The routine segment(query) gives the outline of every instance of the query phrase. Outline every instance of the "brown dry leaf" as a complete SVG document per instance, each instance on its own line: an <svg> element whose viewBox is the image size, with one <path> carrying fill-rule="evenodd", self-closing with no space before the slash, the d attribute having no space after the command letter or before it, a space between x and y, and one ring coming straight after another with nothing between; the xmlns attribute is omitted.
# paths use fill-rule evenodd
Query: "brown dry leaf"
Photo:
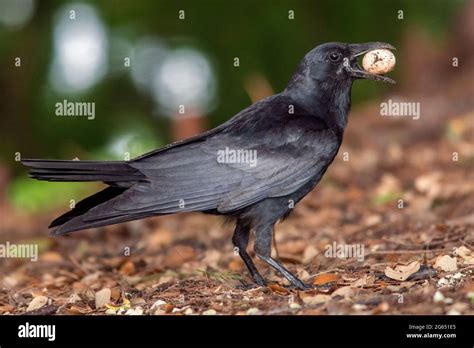
<svg viewBox="0 0 474 348"><path fill-rule="evenodd" d="M27 308L27 312L39 309L40 308L47 304L48 300L48 298L44 296L38 296L34 298L33 299L30 303Z"/></svg>
<svg viewBox="0 0 474 348"><path fill-rule="evenodd" d="M313 283L315 285L321 286L322 285L333 282L337 282L339 279L339 275L335 274L328 273L324 273L319 275L314 278Z"/></svg>
<svg viewBox="0 0 474 348"><path fill-rule="evenodd" d="M341 296L345 298L348 298L353 297L355 293L354 289L350 286L344 286L334 291L331 295L331 297Z"/></svg>
<svg viewBox="0 0 474 348"><path fill-rule="evenodd" d="M312 278L308 271L306 269L299 267L297 267L296 270L296 274L298 278L305 282L310 281L311 277Z"/></svg>
<svg viewBox="0 0 474 348"><path fill-rule="evenodd" d="M289 291L283 287L277 284L269 284L268 287L273 292L280 295L285 295L289 293Z"/></svg>
<svg viewBox="0 0 474 348"><path fill-rule="evenodd" d="M69 297L67 301L67 303L72 303L70 304L75 303L83 300L82 299L77 293L76 293L72 293Z"/></svg>
<svg viewBox="0 0 474 348"><path fill-rule="evenodd" d="M163 267L168 268L176 268L180 267L184 263L192 260L196 257L196 253L194 249L190 246L186 245L177 245L170 249L167 254L163 261Z"/></svg>
<svg viewBox="0 0 474 348"><path fill-rule="evenodd" d="M209 250L205 251L204 256L201 261L204 264L209 266L210 267L214 268L218 268L219 262L222 255L221 251L214 249Z"/></svg>
<svg viewBox="0 0 474 348"><path fill-rule="evenodd" d="M457 270L457 266L456 259L451 257L448 255L442 255L437 257L436 262L435 260L434 268L440 269L446 272L451 272Z"/></svg>
<svg viewBox="0 0 474 348"><path fill-rule="evenodd" d="M120 267L119 271L121 274L128 275L135 273L135 266L133 262L131 261L127 261Z"/></svg>
<svg viewBox="0 0 474 348"><path fill-rule="evenodd" d="M155 251L160 248L164 246L170 245L172 243L175 233L167 229L163 229L159 228L149 235L146 241L146 246L147 250L151 251Z"/></svg>
<svg viewBox="0 0 474 348"><path fill-rule="evenodd" d="M228 266L231 271L238 272L244 269L244 265L245 266L242 260L240 259L233 259L229 264Z"/></svg>
<svg viewBox="0 0 474 348"><path fill-rule="evenodd" d="M390 307L389 303L385 302L381 302L374 310L374 314L383 313L389 311Z"/></svg>
<svg viewBox="0 0 474 348"><path fill-rule="evenodd" d="M77 315L87 314L91 312L92 312L92 308L88 307L90 306L82 307L74 305L67 309L68 313L68 314Z"/></svg>
<svg viewBox="0 0 474 348"><path fill-rule="evenodd" d="M132 298L130 301L132 306L135 306L146 305L146 300L144 298L140 297L136 298Z"/></svg>
<svg viewBox="0 0 474 348"><path fill-rule="evenodd" d="M319 254L319 250L312 244L309 244L304 250L303 254L302 263L307 264L308 264Z"/></svg>
<svg viewBox="0 0 474 348"><path fill-rule="evenodd" d="M443 175L439 172L434 172L424 175L420 176L415 179L415 188L420 192L425 193L431 198L435 197L440 193L441 189L440 181Z"/></svg>
<svg viewBox="0 0 474 348"><path fill-rule="evenodd" d="M398 280L400 281L404 281L409 278L412 274L416 273L420 268L420 262L416 261L414 261L407 265L397 265L394 270L390 267L386 267L384 272L386 276L392 279Z"/></svg>
<svg viewBox="0 0 474 348"><path fill-rule="evenodd" d="M377 214L373 214L364 218L363 224L367 227L371 227L376 225L380 223L383 220L381 215Z"/></svg>
<svg viewBox="0 0 474 348"><path fill-rule="evenodd" d="M167 303L166 305L165 303L164 310L166 314L168 314L172 312L175 307L173 304L169 303Z"/></svg>
<svg viewBox="0 0 474 348"><path fill-rule="evenodd" d="M44 253L40 256L40 260L42 261L49 262L59 262L63 261L63 257L57 252L49 251Z"/></svg>
<svg viewBox="0 0 474 348"><path fill-rule="evenodd" d="M369 275L365 274L365 275L351 284L352 287L363 287L367 285L373 285L375 281L375 277L373 275Z"/></svg>
<svg viewBox="0 0 474 348"><path fill-rule="evenodd" d="M375 189L375 192L376 196L383 196L389 194L402 191L401 190L401 185L400 181L397 177L392 174L385 173L382 177L379 184Z"/></svg>
<svg viewBox="0 0 474 348"><path fill-rule="evenodd" d="M118 288L113 288L111 291L111 299L115 301L118 301L121 297L121 290Z"/></svg>
<svg viewBox="0 0 474 348"><path fill-rule="evenodd" d="M111 301L111 291L109 288L105 288L95 293L95 308L98 309L104 306Z"/></svg>
<svg viewBox="0 0 474 348"><path fill-rule="evenodd" d="M0 313L4 313L13 311L15 308L15 307L9 304L4 305L0 306Z"/></svg>
<svg viewBox="0 0 474 348"><path fill-rule="evenodd" d="M112 311L116 311L114 312L121 311L125 311L131 308L131 304L129 300L128 299L124 297L123 299L123 303L120 305L114 306L116 305L109 304L105 304L105 307Z"/></svg>
<svg viewBox="0 0 474 348"><path fill-rule="evenodd" d="M464 246L460 246L460 247L454 249L454 253L459 256L463 259L463 263L469 265L474 264L474 256L471 250Z"/></svg>
<svg viewBox="0 0 474 348"><path fill-rule="evenodd" d="M314 296L307 296L302 299L302 301L306 304L310 305L314 305L327 302L331 299L331 296L323 294L318 294Z"/></svg>
<svg viewBox="0 0 474 348"><path fill-rule="evenodd" d="M303 253L303 252L307 246L307 242L304 240L298 239L296 240L288 240L278 246L279 256L281 257L282 254L287 256L290 257L288 254L294 255Z"/></svg>

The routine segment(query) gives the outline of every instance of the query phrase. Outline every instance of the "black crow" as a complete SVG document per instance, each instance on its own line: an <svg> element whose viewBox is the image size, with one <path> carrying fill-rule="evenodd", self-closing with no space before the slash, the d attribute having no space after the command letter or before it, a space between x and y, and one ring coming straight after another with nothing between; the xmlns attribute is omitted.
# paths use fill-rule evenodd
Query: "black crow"
<svg viewBox="0 0 474 348"><path fill-rule="evenodd" d="M253 104L223 124L200 135L168 145L129 161L78 161L26 159L21 162L30 168L30 176L39 180L56 181L102 181L110 186L81 201L70 211L54 220L50 225L55 235L159 215L195 211L228 216L235 219L236 225L232 240L255 282L260 285L266 284L264 278L260 275L247 251L250 231L254 231L256 255L283 275L296 287L303 289L308 287L271 256L271 247L274 225L288 215L294 206L316 186L336 155L341 144L349 113L351 88L354 80L362 78L395 83L387 77L366 72L358 64L357 57L375 49L395 49L389 43L372 42L362 44L328 43L318 46L306 54L284 91Z"/></svg>

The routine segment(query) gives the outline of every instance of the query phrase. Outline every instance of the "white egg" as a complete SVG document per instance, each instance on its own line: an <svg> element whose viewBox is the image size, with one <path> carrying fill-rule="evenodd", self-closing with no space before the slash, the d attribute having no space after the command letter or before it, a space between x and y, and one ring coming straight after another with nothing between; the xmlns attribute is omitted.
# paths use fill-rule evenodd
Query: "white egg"
<svg viewBox="0 0 474 348"><path fill-rule="evenodd" d="M370 73L377 74L383 74L389 72L394 68L396 61L394 54L390 50L384 49L378 49L369 52L365 54L362 61L362 65L365 70Z"/></svg>

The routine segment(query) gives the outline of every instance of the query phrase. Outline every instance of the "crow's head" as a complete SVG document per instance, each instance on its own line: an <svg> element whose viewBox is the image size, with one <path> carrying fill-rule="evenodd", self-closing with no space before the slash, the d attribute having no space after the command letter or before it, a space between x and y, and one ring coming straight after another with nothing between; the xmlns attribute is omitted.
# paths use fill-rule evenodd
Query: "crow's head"
<svg viewBox="0 0 474 348"><path fill-rule="evenodd" d="M392 83L396 82L386 76L370 73L362 69L357 61L359 57L370 51L377 49L395 49L392 45L380 42L373 42L358 44L352 44L332 42L320 45L309 52L304 58L298 72L313 80L328 82L330 81L351 82L356 79L368 79Z"/></svg>

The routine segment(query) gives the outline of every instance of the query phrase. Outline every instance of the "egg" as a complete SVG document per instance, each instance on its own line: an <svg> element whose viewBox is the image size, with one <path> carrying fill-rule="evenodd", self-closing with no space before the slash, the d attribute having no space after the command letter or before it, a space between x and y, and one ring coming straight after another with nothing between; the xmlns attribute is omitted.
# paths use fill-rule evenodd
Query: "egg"
<svg viewBox="0 0 474 348"><path fill-rule="evenodd" d="M396 61L394 54L390 50L384 49L378 49L370 51L364 55L362 62L363 69L370 73L377 74L383 74L389 72L394 68Z"/></svg>

